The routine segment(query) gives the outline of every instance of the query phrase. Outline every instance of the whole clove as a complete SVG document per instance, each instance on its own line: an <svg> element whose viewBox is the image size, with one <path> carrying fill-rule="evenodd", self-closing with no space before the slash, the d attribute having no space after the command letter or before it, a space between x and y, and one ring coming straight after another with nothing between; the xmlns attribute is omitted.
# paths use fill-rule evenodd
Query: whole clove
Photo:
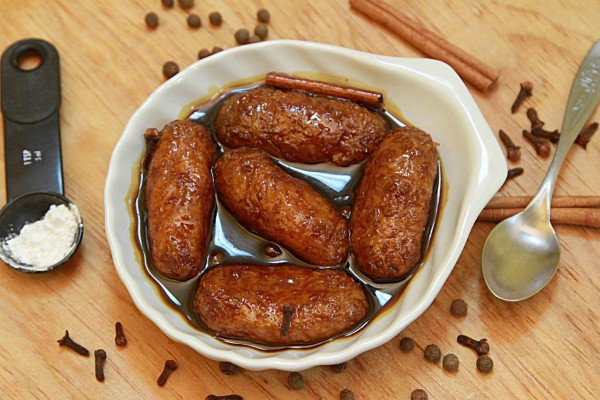
<svg viewBox="0 0 600 400"><path fill-rule="evenodd" d="M65 346L71 349L81 355L85 356L89 356L89 351L83 346L73 341L69 334L68 330L66 330L65 333L64 337L58 340L59 346Z"/></svg>
<svg viewBox="0 0 600 400"><path fill-rule="evenodd" d="M542 128L535 128L531 130L532 134L538 137L544 138L549 140L553 143L558 143L558 142L560 138L560 133L558 129L557 129L553 131L549 131Z"/></svg>
<svg viewBox="0 0 600 400"><path fill-rule="evenodd" d="M106 352L102 349L97 349L99 350L95 350L94 354L95 360L95 375L97 380L101 382L105 381L104 370L104 365L107 358Z"/></svg>
<svg viewBox="0 0 600 400"><path fill-rule="evenodd" d="M524 169L520 167L516 167L516 168L509 169L507 172L507 176L506 180L509 180L514 178L523 174L524 170Z"/></svg>
<svg viewBox="0 0 600 400"><path fill-rule="evenodd" d="M211 394L206 397L205 400L243 400L243 397L239 395L234 394L228 395L224 395L220 396L214 395Z"/></svg>
<svg viewBox="0 0 600 400"><path fill-rule="evenodd" d="M115 327L116 334L115 339L116 346L123 347L127 345L127 340L124 334L123 327L121 323L120 322L116 322Z"/></svg>
<svg viewBox="0 0 600 400"><path fill-rule="evenodd" d="M542 157L549 157L551 150L551 145L549 140L544 138L538 137L534 135L530 132L526 130L523 130L523 135L528 141L534 145L537 154Z"/></svg>
<svg viewBox="0 0 600 400"><path fill-rule="evenodd" d="M518 110L520 106L526 98L532 96L533 83L529 81L526 81L520 84L520 90L514 102L511 107L511 113L514 114Z"/></svg>
<svg viewBox="0 0 600 400"><path fill-rule="evenodd" d="M465 335L458 335L457 342L462 345L470 348L476 351L479 356L485 355L489 353L490 347L489 349L489 344L485 338L478 341Z"/></svg>
<svg viewBox="0 0 600 400"><path fill-rule="evenodd" d="M594 134L598 128L599 125L598 122L595 122L590 124L583 128L576 139L576 143L580 145L585 149L587 148L587 145Z"/></svg>
<svg viewBox="0 0 600 400"><path fill-rule="evenodd" d="M292 305L284 305L283 310L283 316L281 328L280 333L281 336L286 336L291 324L291 320L295 311L295 307Z"/></svg>
<svg viewBox="0 0 600 400"><path fill-rule="evenodd" d="M178 366L176 361L174 360L167 360L165 363L164 368L162 372L157 380L157 384L161 387L165 385L170 375L176 370Z"/></svg>
<svg viewBox="0 0 600 400"><path fill-rule="evenodd" d="M532 107L531 107L527 109L526 114L531 124L531 128L532 130L540 128L542 128L545 124L539 117L536 109Z"/></svg>
<svg viewBox="0 0 600 400"><path fill-rule="evenodd" d="M500 129L499 134L500 139L505 146L507 150L507 158L511 161L515 162L519 160L521 156L520 146L515 145L509 136L504 130Z"/></svg>

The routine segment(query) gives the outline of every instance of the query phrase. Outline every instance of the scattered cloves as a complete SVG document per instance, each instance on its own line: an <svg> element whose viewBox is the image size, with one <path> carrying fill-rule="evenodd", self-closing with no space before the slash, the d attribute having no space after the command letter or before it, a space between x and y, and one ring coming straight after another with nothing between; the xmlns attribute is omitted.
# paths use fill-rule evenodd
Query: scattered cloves
<svg viewBox="0 0 600 400"><path fill-rule="evenodd" d="M104 365L107 357L106 352L102 349L97 349L99 350L95 350L94 354L95 360L95 374L96 378L99 382L103 382L105 380L104 371Z"/></svg>
<svg viewBox="0 0 600 400"><path fill-rule="evenodd" d="M157 384L161 387L165 385L170 375L176 370L178 366L176 361L174 360L167 360L165 363L164 369L157 380Z"/></svg>
<svg viewBox="0 0 600 400"><path fill-rule="evenodd" d="M576 139L576 143L580 145L585 149L587 148L587 145L591 138L594 134L598 128L599 125L598 122L595 122L590 124L583 128Z"/></svg>
<svg viewBox="0 0 600 400"><path fill-rule="evenodd" d="M521 156L520 146L515 145L507 133L501 129L499 131L499 136L502 142L505 146L507 150L507 158L511 161L515 162L519 160Z"/></svg>
<svg viewBox="0 0 600 400"><path fill-rule="evenodd" d="M89 356L89 352L88 349L72 340L69 334L68 330L65 331L65 336L57 341L58 342L60 346L65 346L71 349L81 355L85 356Z"/></svg>
<svg viewBox="0 0 600 400"><path fill-rule="evenodd" d="M292 305L284 305L283 310L283 316L281 328L280 332L281 336L286 336L289 329L290 328L291 320L295 311L295 307Z"/></svg>
<svg viewBox="0 0 600 400"><path fill-rule="evenodd" d="M557 129L553 131L549 131L542 128L536 128L531 130L532 134L538 137L544 138L549 140L553 143L558 143L559 139L560 139L560 133L558 129Z"/></svg>
<svg viewBox="0 0 600 400"><path fill-rule="evenodd" d="M534 135L530 132L526 130L523 130L523 136L531 142L534 146L538 155L542 157L549 157L551 150L551 145L549 140L544 138L538 137Z"/></svg>
<svg viewBox="0 0 600 400"><path fill-rule="evenodd" d="M531 107L527 109L526 114L531 123L531 128L532 130L536 129L541 128L543 127L545 123L541 120L540 120L536 109L532 107Z"/></svg>
<svg viewBox="0 0 600 400"><path fill-rule="evenodd" d="M520 90L511 108L511 113L515 113L526 98L531 96L532 95L533 83L529 81L526 81L520 84Z"/></svg>
<svg viewBox="0 0 600 400"><path fill-rule="evenodd" d="M213 395L209 395L204 399L207 400L243 400L243 397L239 395L233 394L229 395L225 395L221 396Z"/></svg>
<svg viewBox="0 0 600 400"><path fill-rule="evenodd" d="M123 327L121 323L120 322L116 322L115 327L116 334L115 339L116 346L123 347L127 345L127 340L124 334Z"/></svg>
<svg viewBox="0 0 600 400"><path fill-rule="evenodd" d="M520 167L516 167L509 170L508 169L506 181L514 178L523 174L524 170L524 169Z"/></svg>
<svg viewBox="0 0 600 400"><path fill-rule="evenodd" d="M478 341L465 335L458 335L457 342L462 345L470 348L476 351L479 356L485 355L489 353L490 347L489 349L489 344L485 338Z"/></svg>

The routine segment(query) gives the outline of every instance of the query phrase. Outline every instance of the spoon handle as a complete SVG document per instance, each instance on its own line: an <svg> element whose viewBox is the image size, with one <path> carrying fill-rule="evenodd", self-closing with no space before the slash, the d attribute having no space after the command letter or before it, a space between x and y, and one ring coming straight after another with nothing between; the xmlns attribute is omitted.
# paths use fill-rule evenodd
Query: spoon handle
<svg viewBox="0 0 600 400"><path fill-rule="evenodd" d="M541 207L549 217L551 199L557 177L563 162L569 150L600 99L600 41L597 41L591 48L581 64L572 85L563 120L560 138L554 157L547 173L531 204L543 202L546 207Z"/></svg>

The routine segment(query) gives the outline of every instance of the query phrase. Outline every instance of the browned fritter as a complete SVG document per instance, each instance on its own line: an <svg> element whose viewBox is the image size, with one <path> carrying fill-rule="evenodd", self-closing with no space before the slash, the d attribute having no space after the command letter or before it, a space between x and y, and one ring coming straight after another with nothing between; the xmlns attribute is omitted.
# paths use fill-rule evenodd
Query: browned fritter
<svg viewBox="0 0 600 400"><path fill-rule="evenodd" d="M148 165L145 197L148 222L148 235L151 257L154 267L165 277L180 280L184 280L194 277L204 265L207 253L207 244L215 201L210 169L217 152L217 147L210 134L204 126L186 120L172 122L164 127L152 152L152 157Z"/></svg>
<svg viewBox="0 0 600 400"><path fill-rule="evenodd" d="M275 345L300 344L314 343L333 337L350 329L364 319L369 310L369 302L361 285L340 270L324 270L288 265L267 266L255 265L229 265L214 268L201 277L194 299L194 309L200 319L208 328L222 336Z"/></svg>
<svg viewBox="0 0 600 400"><path fill-rule="evenodd" d="M381 116L365 107L349 101L327 97L319 97L296 91L287 91L262 87L232 96L224 103L216 118L216 134L220 141L230 148L249 147L259 148L274 156L290 161L312 164L317 163L330 163L340 166L347 166L365 160L389 132L388 124Z"/></svg>
<svg viewBox="0 0 600 400"><path fill-rule="evenodd" d="M356 193L350 226L351 230L351 248L358 266L363 273L373 279L395 279L404 277L421 260L421 249L424 230L428 221L430 202L437 170L438 157L435 144L428 134L414 127L397 128L384 140L369 160Z"/></svg>
<svg viewBox="0 0 600 400"><path fill-rule="evenodd" d="M241 148L226 152L216 163L213 169L216 190L219 199L244 227L270 240L280 244L304 261L316 265L339 265L347 259L349 249L348 228L345 220L322 195L306 182L290 175L274 163L266 153L257 149Z"/></svg>

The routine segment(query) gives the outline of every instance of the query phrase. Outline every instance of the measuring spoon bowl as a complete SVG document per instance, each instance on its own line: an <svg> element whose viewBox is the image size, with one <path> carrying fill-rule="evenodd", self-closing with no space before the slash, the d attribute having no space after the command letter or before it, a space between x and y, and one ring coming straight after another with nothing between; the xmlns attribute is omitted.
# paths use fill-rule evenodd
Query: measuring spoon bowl
<svg viewBox="0 0 600 400"><path fill-rule="evenodd" d="M51 265L41 267L29 265L16 260L10 252L5 242L12 237L19 234L24 225L38 221L43 218L52 205L64 205L73 210L77 210L73 203L64 196L53 192L35 192L22 195L8 202L0 211L0 259L5 262L8 266L19 271L29 273L35 273L46 272L54 269L66 262L71 258L78 248L82 239L84 230L82 219L78 211L75 214L78 226L75 232L73 232L73 240L68 251L62 259Z"/></svg>

